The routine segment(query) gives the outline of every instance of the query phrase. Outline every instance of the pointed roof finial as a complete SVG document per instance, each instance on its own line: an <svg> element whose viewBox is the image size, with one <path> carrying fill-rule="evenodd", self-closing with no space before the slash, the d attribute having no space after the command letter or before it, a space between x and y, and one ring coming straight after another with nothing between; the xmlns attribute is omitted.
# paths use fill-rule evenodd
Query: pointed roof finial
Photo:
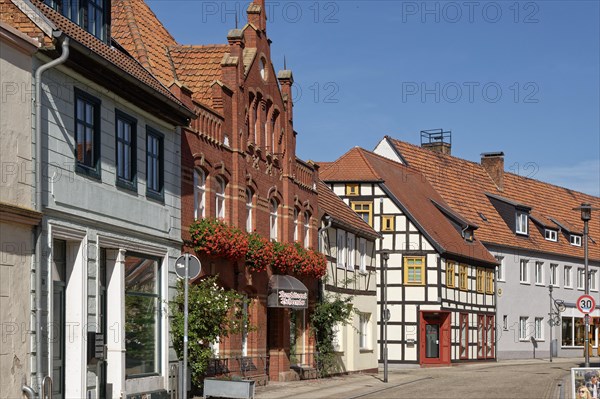
<svg viewBox="0 0 600 399"><path fill-rule="evenodd" d="M284 54L284 70L287 70L286 56Z"/></svg>
<svg viewBox="0 0 600 399"><path fill-rule="evenodd" d="M238 16L236 11L235 18L235 29L238 29Z"/></svg>

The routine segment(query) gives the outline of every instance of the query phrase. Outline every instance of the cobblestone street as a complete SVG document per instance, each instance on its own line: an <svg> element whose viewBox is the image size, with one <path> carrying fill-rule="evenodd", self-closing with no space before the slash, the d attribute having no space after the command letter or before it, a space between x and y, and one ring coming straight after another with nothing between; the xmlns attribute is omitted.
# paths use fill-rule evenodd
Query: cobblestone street
<svg viewBox="0 0 600 399"><path fill-rule="evenodd" d="M266 387L257 388L257 399L284 398L305 399L320 398L343 398L347 399L362 398L488 398L545 398L570 399L570 368L582 366L577 359L556 359L552 364L547 360L502 361L497 363L480 363L444 368L417 368L411 369L390 367L388 383L383 383L383 373L381 369L379 375L357 374L326 379L286 383L271 383ZM593 361L591 366L598 367Z"/></svg>

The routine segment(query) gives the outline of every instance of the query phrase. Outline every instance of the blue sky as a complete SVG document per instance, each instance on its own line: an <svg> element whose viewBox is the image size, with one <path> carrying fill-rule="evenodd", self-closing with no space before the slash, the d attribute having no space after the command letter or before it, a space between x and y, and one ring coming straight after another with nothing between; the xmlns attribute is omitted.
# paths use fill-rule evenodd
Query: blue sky
<svg viewBox="0 0 600 399"><path fill-rule="evenodd" d="M281 1L267 2L268 22L267 34L272 41L272 59L276 70L283 69L284 55L296 81L294 123L298 136L297 153L302 159L332 161L354 146L372 149L385 134L419 145L421 130L440 128L452 131L452 154L462 158L479 162L481 152L505 151L505 168L512 172L600 196L600 1L365 1ZM228 30L235 27L236 12L241 28L246 21L245 10L249 1L146 0L150 6L180 44L202 44L225 43Z"/></svg>

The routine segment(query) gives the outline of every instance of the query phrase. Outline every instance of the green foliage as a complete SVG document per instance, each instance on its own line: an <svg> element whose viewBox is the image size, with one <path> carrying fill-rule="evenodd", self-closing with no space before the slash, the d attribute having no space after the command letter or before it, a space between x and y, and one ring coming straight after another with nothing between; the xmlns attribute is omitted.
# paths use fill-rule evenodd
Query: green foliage
<svg viewBox="0 0 600 399"><path fill-rule="evenodd" d="M234 290L227 290L217 285L217 275L202 280L194 285L190 285L188 292L188 360L192 375L192 381L196 386L200 386L203 377L207 369L208 363L213 356L210 344L214 342L219 338L242 332L244 327L248 325L248 316L243 312L244 302L249 300ZM180 360L183 356L184 310L184 287L181 280L178 285L177 293L170 304L172 320L173 345Z"/></svg>
<svg viewBox="0 0 600 399"><path fill-rule="evenodd" d="M352 302L353 297L342 298L338 295L332 298L326 298L316 306L311 316L311 326L316 338L316 346L320 359L319 366L321 375L330 375L340 371L336 359L333 342L335 335L334 329L336 325L346 325L351 323L354 310Z"/></svg>

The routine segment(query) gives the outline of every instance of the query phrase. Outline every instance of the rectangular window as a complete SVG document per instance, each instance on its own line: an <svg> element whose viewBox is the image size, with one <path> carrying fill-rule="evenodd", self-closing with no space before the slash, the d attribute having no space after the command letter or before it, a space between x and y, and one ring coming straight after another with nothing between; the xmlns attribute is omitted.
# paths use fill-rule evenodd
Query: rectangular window
<svg viewBox="0 0 600 399"><path fill-rule="evenodd" d="M500 281L505 281L505 276L504 261L503 263L504 257L502 256L497 256L495 257L499 264L497 267L497 280Z"/></svg>
<svg viewBox="0 0 600 399"><path fill-rule="evenodd" d="M477 315L477 358L484 358L485 352L485 347L486 343L485 336L486 329L485 328L485 315Z"/></svg>
<svg viewBox="0 0 600 399"><path fill-rule="evenodd" d="M567 347L583 347L585 338L585 325L584 318L578 317L562 317L562 346ZM594 325L590 322L591 332L591 342L593 347L595 343Z"/></svg>
<svg viewBox="0 0 600 399"><path fill-rule="evenodd" d="M347 252L348 256L347 263L347 269L350 270L354 270L355 262L356 262L355 245L355 238L354 234L348 233L347 234Z"/></svg>
<svg viewBox="0 0 600 399"><path fill-rule="evenodd" d="M582 241L582 237L578 235L570 235L570 241L571 245L577 246L581 246Z"/></svg>
<svg viewBox="0 0 600 399"><path fill-rule="evenodd" d="M75 146L76 168L77 172L92 176L98 178L100 177L100 138L101 134L100 125L100 110L101 104L100 100L82 91L75 88Z"/></svg>
<svg viewBox="0 0 600 399"><path fill-rule="evenodd" d="M523 317L523 316L519 318L519 340L527 340L528 338L527 329L528 321L528 317Z"/></svg>
<svg viewBox="0 0 600 399"><path fill-rule="evenodd" d="M359 271L362 273L366 273L367 260L366 257L366 239L360 237L359 242L359 257L360 255Z"/></svg>
<svg viewBox="0 0 600 399"><path fill-rule="evenodd" d="M91 34L95 36L102 41L106 41L107 34L106 32L107 28L106 23L107 18L106 13L111 11L106 8L105 0L44 0L44 2Z"/></svg>
<svg viewBox="0 0 600 399"><path fill-rule="evenodd" d="M131 189L135 189L136 185L137 147L136 143L137 129L137 120L118 110L115 110L116 163L117 179L116 184L122 187Z"/></svg>
<svg viewBox="0 0 600 399"><path fill-rule="evenodd" d="M338 229L337 232L337 241L336 245L337 249L337 267L342 268L346 268L346 234L344 230Z"/></svg>
<svg viewBox="0 0 600 399"><path fill-rule="evenodd" d="M163 135L148 127L147 128L146 158L147 182L147 195L156 199L163 200L164 196L163 188L164 152Z"/></svg>
<svg viewBox="0 0 600 399"><path fill-rule="evenodd" d="M468 335L469 334L468 329L468 314L462 312L459 317L460 317L460 337L459 356L462 360L468 358L468 348L469 344Z"/></svg>
<svg viewBox="0 0 600 399"><path fill-rule="evenodd" d="M206 183L206 174L202 169L196 168L194 170L194 183L194 219L201 219L205 217L205 205Z"/></svg>
<svg viewBox="0 0 600 399"><path fill-rule="evenodd" d="M577 271L577 288L583 290L585 287L585 270L582 268L578 268Z"/></svg>
<svg viewBox="0 0 600 399"><path fill-rule="evenodd" d="M425 285L425 257L404 257L404 279L406 285Z"/></svg>
<svg viewBox="0 0 600 399"><path fill-rule="evenodd" d="M370 349L369 340L369 328L370 314L364 313L359 313L359 338L360 336L359 347L361 349Z"/></svg>
<svg viewBox="0 0 600 399"><path fill-rule="evenodd" d="M534 339L538 341L544 340L543 322L543 318L537 318L536 316L534 323Z"/></svg>
<svg viewBox="0 0 600 399"><path fill-rule="evenodd" d="M395 222L394 224L395 219L394 216L382 216L382 223L381 230L384 231L394 231L395 229Z"/></svg>
<svg viewBox="0 0 600 399"><path fill-rule="evenodd" d="M595 270L590 270L589 273L589 289L593 291L597 291L597 271Z"/></svg>
<svg viewBox="0 0 600 399"><path fill-rule="evenodd" d="M543 262L535 262L535 284L538 285L544 285L543 270Z"/></svg>
<svg viewBox="0 0 600 399"><path fill-rule="evenodd" d="M158 260L141 255L127 254L125 260L125 342L126 377L141 376L158 373L160 368L159 362L160 350L160 311L161 307L160 294L160 266Z"/></svg>
<svg viewBox="0 0 600 399"><path fill-rule="evenodd" d="M467 266L463 265L459 265L459 288L462 290L467 290L468 288L468 279Z"/></svg>
<svg viewBox="0 0 600 399"><path fill-rule="evenodd" d="M523 283L529 284L529 270L528 266L529 266L528 260L524 259L520 260L520 282Z"/></svg>
<svg viewBox="0 0 600 399"><path fill-rule="evenodd" d="M495 316L491 315L487 315L486 318L486 358L489 359L494 357L495 353Z"/></svg>
<svg viewBox="0 0 600 399"><path fill-rule="evenodd" d="M455 264L451 262L447 262L446 273L446 286L450 288L454 288L455 286Z"/></svg>
<svg viewBox="0 0 600 399"><path fill-rule="evenodd" d="M558 240L558 234L556 230L546 229L545 230L545 239L549 241L557 242Z"/></svg>
<svg viewBox="0 0 600 399"><path fill-rule="evenodd" d="M554 286L558 286L558 265L556 264L550 264L550 285Z"/></svg>
<svg viewBox="0 0 600 399"><path fill-rule="evenodd" d="M519 234L524 235L528 235L528 214L524 212L517 212L516 215L516 233Z"/></svg>
<svg viewBox="0 0 600 399"><path fill-rule="evenodd" d="M486 277L485 290L487 294L493 294L494 292L494 271L492 270L487 270L486 273Z"/></svg>
<svg viewBox="0 0 600 399"><path fill-rule="evenodd" d="M372 227L372 202L365 202L353 201L350 203L352 209L367 223Z"/></svg>
<svg viewBox="0 0 600 399"><path fill-rule="evenodd" d="M479 294L484 292L484 277L485 273L484 269L480 268L476 268L476 290Z"/></svg>
<svg viewBox="0 0 600 399"><path fill-rule="evenodd" d="M345 189L346 195L349 196L358 196L359 194L359 185L357 184L346 184Z"/></svg>
<svg viewBox="0 0 600 399"><path fill-rule="evenodd" d="M503 329L504 331L508 331L508 317L507 315L503 315Z"/></svg>
<svg viewBox="0 0 600 399"><path fill-rule="evenodd" d="M564 274L563 278L564 282L564 286L567 288L572 288L572 280L571 276L572 268L571 266L564 266Z"/></svg>

